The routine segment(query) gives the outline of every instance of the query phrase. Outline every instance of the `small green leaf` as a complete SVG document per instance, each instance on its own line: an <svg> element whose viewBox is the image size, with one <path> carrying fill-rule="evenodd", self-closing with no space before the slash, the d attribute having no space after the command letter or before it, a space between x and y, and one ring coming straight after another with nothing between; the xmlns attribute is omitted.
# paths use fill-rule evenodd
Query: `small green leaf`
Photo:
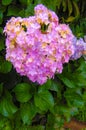
<svg viewBox="0 0 86 130"><path fill-rule="evenodd" d="M43 89L48 90L56 91L56 93L61 85L60 84L60 83L55 81L51 79L48 79L46 83L40 86L40 90L41 89L45 90Z"/></svg>
<svg viewBox="0 0 86 130"><path fill-rule="evenodd" d="M2 0L2 5L7 5L11 4L12 0Z"/></svg>
<svg viewBox="0 0 86 130"><path fill-rule="evenodd" d="M36 113L36 110L34 105L33 104L25 103L26 104L22 104L20 110L20 112L21 118L24 124L26 124L30 125L31 122Z"/></svg>
<svg viewBox="0 0 86 130"><path fill-rule="evenodd" d="M0 63L0 72L2 73L6 73L10 72L12 68L12 64L11 63L7 61L4 61Z"/></svg>
<svg viewBox="0 0 86 130"><path fill-rule="evenodd" d="M68 17L65 21L67 22L71 22L75 20L75 17L73 16Z"/></svg>
<svg viewBox="0 0 86 130"><path fill-rule="evenodd" d="M25 83L19 83L21 84L17 84L15 88L14 89L14 90L17 100L23 103L24 102L26 102L30 100L32 96L30 92L30 90L31 86L29 84Z"/></svg>
<svg viewBox="0 0 86 130"><path fill-rule="evenodd" d="M12 116L12 114L13 114L17 111L17 107L13 104L11 95L10 95L7 91L5 96L4 94L4 97L0 99L0 113L5 116L8 117Z"/></svg>
<svg viewBox="0 0 86 130"><path fill-rule="evenodd" d="M64 76L65 75L58 75L59 79L62 80L65 85L70 88L75 88L76 87L76 83L75 85L73 81L72 80L72 78L71 80L69 76L69 78Z"/></svg>
<svg viewBox="0 0 86 130"><path fill-rule="evenodd" d="M54 100L52 94L47 90L45 90L39 89L38 93L36 95L35 93L34 100L36 107L38 107L40 110L45 111L46 111L54 106Z"/></svg>
<svg viewBox="0 0 86 130"><path fill-rule="evenodd" d="M60 87L61 87L61 84L58 82L53 81L51 85L51 86L50 90L58 92Z"/></svg>

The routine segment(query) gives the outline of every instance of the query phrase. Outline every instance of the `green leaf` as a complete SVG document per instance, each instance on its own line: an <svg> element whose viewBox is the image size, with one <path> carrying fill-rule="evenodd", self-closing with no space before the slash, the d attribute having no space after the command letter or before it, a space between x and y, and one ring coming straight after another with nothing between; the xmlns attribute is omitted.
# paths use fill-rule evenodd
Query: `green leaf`
<svg viewBox="0 0 86 130"><path fill-rule="evenodd" d="M4 41L4 39L2 38L0 38L0 51L5 48ZM0 30L1 35L3 30L1 27Z"/></svg>
<svg viewBox="0 0 86 130"><path fill-rule="evenodd" d="M71 14L73 9L71 0L68 0L68 7L69 17Z"/></svg>
<svg viewBox="0 0 86 130"><path fill-rule="evenodd" d="M34 6L35 5L31 4L26 8L25 13L25 15L26 17L34 15Z"/></svg>
<svg viewBox="0 0 86 130"><path fill-rule="evenodd" d="M2 24L3 20L3 14L1 10L0 12L0 24Z"/></svg>
<svg viewBox="0 0 86 130"><path fill-rule="evenodd" d="M59 10L60 8L60 6L62 2L62 0L57 0L57 6Z"/></svg>
<svg viewBox="0 0 86 130"><path fill-rule="evenodd" d="M14 90L17 100L23 103L24 102L26 102L30 100L32 96L30 92L30 90L31 86L27 83L19 83L21 84L17 84L15 88L14 89Z"/></svg>
<svg viewBox="0 0 86 130"><path fill-rule="evenodd" d="M76 19L75 18L74 16L71 16L69 17L64 21L68 22L72 22Z"/></svg>
<svg viewBox="0 0 86 130"><path fill-rule="evenodd" d="M55 113L58 114L60 116L64 116L66 120L66 121L70 121L71 116L69 107L59 104L59 105L55 107L57 108L55 108L57 112Z"/></svg>
<svg viewBox="0 0 86 130"><path fill-rule="evenodd" d="M72 78L71 80L69 76L69 78L63 75L58 75L59 79L62 80L65 85L70 88L75 88L76 87L76 83L75 85L73 81L72 80Z"/></svg>
<svg viewBox="0 0 86 130"><path fill-rule="evenodd" d="M26 124L30 125L33 118L36 114L36 110L34 105L33 104L25 103L26 104L22 104L20 110L20 115L22 120L24 124Z"/></svg>
<svg viewBox="0 0 86 130"><path fill-rule="evenodd" d="M75 13L75 17L79 16L80 14L79 8L77 3L74 1L73 0L73 4L75 8L74 11Z"/></svg>
<svg viewBox="0 0 86 130"><path fill-rule="evenodd" d="M6 10L6 6L0 5L0 10L3 14Z"/></svg>
<svg viewBox="0 0 86 130"><path fill-rule="evenodd" d="M79 73L81 72L76 72L74 73L73 73L72 77L73 81L75 81L76 86L81 87L82 87L86 86L86 73L84 72Z"/></svg>
<svg viewBox="0 0 86 130"><path fill-rule="evenodd" d="M58 92L60 87L61 87L61 84L59 82L53 81L51 85L51 86L50 90Z"/></svg>
<svg viewBox="0 0 86 130"><path fill-rule="evenodd" d="M62 2L63 8L63 12L65 12L67 8L67 4L66 1L63 0Z"/></svg>
<svg viewBox="0 0 86 130"><path fill-rule="evenodd" d="M2 73L6 73L10 72L12 68L12 64L11 63L7 61L2 61L4 62L0 62L0 72Z"/></svg>
<svg viewBox="0 0 86 130"><path fill-rule="evenodd" d="M2 0L2 5L7 5L11 4L12 0Z"/></svg>
<svg viewBox="0 0 86 130"><path fill-rule="evenodd" d="M12 126L10 120L7 120L9 119L1 115L0 116L0 130L4 130L2 129L6 130L12 130ZM8 126L8 129L7 128Z"/></svg>
<svg viewBox="0 0 86 130"><path fill-rule="evenodd" d="M13 114L17 111L17 107L13 104L11 95L7 92L6 93L3 98L0 99L0 113L5 116L8 117L12 116L12 114Z"/></svg>
<svg viewBox="0 0 86 130"><path fill-rule="evenodd" d="M4 28L0 27L0 34L3 34L3 29Z"/></svg>
<svg viewBox="0 0 86 130"><path fill-rule="evenodd" d="M47 111L48 109L53 108L54 104L54 100L52 94L47 90L43 90L39 88L38 94L37 92L34 97L34 101L36 106L37 107L41 110L43 111Z"/></svg>
<svg viewBox="0 0 86 130"><path fill-rule="evenodd" d="M83 99L81 95L77 93L71 92L71 90L67 91L66 91L64 95L66 99L69 106L72 106L80 108L83 107L84 103Z"/></svg>
<svg viewBox="0 0 86 130"><path fill-rule="evenodd" d="M21 17L25 17L25 10L23 9L17 14Z"/></svg>
<svg viewBox="0 0 86 130"><path fill-rule="evenodd" d="M3 17L3 14L1 10L0 13L0 21Z"/></svg>
<svg viewBox="0 0 86 130"><path fill-rule="evenodd" d="M48 79L46 83L40 86L40 89L50 90L55 91L57 92L60 86L61 86L60 83L55 81L56 80Z"/></svg>
<svg viewBox="0 0 86 130"><path fill-rule="evenodd" d="M10 5L8 8L7 16L19 16L19 12L21 11L21 8L18 7L13 5Z"/></svg>

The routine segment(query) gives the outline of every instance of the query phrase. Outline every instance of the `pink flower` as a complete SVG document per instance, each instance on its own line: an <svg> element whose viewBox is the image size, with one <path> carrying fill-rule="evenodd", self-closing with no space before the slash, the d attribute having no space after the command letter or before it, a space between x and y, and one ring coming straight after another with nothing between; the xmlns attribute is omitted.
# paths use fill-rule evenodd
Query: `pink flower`
<svg viewBox="0 0 86 130"><path fill-rule="evenodd" d="M55 73L62 73L63 68L63 64L69 62L70 58L74 53L74 49L73 42L72 42L74 37L68 25L64 24L59 24L58 16L52 11L47 9L44 5L40 4L35 7L35 15L28 18L19 18L21 17L16 18L12 17L6 24L4 31L7 36L6 41L6 58L7 60L12 62L13 66L15 67L17 72L21 75L27 76L30 80L34 82L38 82L40 84L46 83L47 79L54 78Z"/></svg>

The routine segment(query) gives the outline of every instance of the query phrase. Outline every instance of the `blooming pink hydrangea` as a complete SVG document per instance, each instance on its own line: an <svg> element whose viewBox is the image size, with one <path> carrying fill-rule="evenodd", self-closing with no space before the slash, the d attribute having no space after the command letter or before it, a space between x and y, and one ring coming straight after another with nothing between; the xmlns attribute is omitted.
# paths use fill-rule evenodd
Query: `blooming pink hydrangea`
<svg viewBox="0 0 86 130"><path fill-rule="evenodd" d="M65 63L69 62L70 57L74 54L74 47L72 43L74 37L68 25L64 24L59 24L59 21L57 16L53 11L49 10L44 6L42 4L35 6L35 15L28 18L24 18L18 17L17 18L13 17L7 22L5 27L4 30L5 34L7 35L6 42L6 58L7 60L12 62L13 66L15 67L17 72L21 75L27 76L30 80L34 82L39 82L37 83L42 84L46 82L48 78L50 78L49 79L54 77L55 73L62 73L63 65Z"/></svg>
<svg viewBox="0 0 86 130"><path fill-rule="evenodd" d="M86 58L86 43L84 39L82 38L77 39L75 36L74 40L73 45L74 43L74 53L71 58L71 60L76 60L82 56L86 59L85 56Z"/></svg>

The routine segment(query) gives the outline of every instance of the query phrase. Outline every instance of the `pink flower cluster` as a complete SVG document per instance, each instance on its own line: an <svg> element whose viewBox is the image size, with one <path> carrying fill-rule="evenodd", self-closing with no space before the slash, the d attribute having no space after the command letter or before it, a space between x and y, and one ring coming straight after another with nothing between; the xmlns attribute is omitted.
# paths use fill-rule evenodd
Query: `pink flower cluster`
<svg viewBox="0 0 86 130"><path fill-rule="evenodd" d="M13 17L7 22L5 27L4 30L5 33L7 37L6 40L6 59L11 62L16 69L16 71L22 75L27 76L30 80L34 82L38 82L40 84L46 83L47 79L54 78L55 73L62 73L63 65L65 63L69 62L70 57L74 54L74 50L73 41L74 36L68 25L64 24L60 24L57 15L52 11L47 9L44 5L40 4L41 5L37 5L34 10L35 11L35 15L28 18L24 18L18 17L17 18Z"/></svg>
<svg viewBox="0 0 86 130"><path fill-rule="evenodd" d="M86 56L86 44L85 39L81 38L77 39L75 36L74 40L73 45L74 43L74 53L71 58L71 60L76 60L82 56L85 58Z"/></svg>

